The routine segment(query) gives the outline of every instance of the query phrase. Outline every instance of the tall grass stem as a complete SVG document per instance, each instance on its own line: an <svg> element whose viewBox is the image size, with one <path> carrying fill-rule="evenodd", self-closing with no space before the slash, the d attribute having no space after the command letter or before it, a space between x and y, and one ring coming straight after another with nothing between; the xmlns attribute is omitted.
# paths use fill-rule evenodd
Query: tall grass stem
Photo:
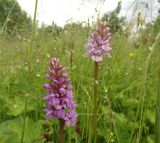
<svg viewBox="0 0 160 143"><path fill-rule="evenodd" d="M31 66L33 55L33 49L36 36L36 18L37 14L38 0L36 0L35 3L34 16L33 22L32 25L32 31L31 40L31 44L29 48L29 71L31 71Z"/></svg>

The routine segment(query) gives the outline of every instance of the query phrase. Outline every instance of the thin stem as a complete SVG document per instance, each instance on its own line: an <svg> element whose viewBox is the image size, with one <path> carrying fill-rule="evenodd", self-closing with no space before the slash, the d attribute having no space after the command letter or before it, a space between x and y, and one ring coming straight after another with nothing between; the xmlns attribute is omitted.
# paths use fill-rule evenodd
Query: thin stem
<svg viewBox="0 0 160 143"><path fill-rule="evenodd" d="M60 120L60 126L59 130L60 138L60 143L64 143L64 121L60 119L59 122Z"/></svg>
<svg viewBox="0 0 160 143"><path fill-rule="evenodd" d="M98 62L95 62L94 78L94 88L93 86L94 90L93 88L94 92L94 109L93 124L93 129L94 143L96 143L97 133L97 92L98 78L98 73L99 67Z"/></svg>
<svg viewBox="0 0 160 143"><path fill-rule="evenodd" d="M138 118L138 116L140 116L139 119L139 124L138 135L138 139L136 140L140 141L141 137L142 127L142 120L144 105L144 101L146 94L146 84L148 69L149 66L151 55L153 53L149 52L146 62L146 64L144 72L144 80L143 78L144 84L142 88L142 95L140 99L140 102L139 107L137 112L136 121Z"/></svg>
<svg viewBox="0 0 160 143"><path fill-rule="evenodd" d="M70 53L70 66L72 70L73 62L73 56L74 42L74 35L72 30L71 36L71 40L70 43L71 41L70 46L71 46Z"/></svg>
<svg viewBox="0 0 160 143"><path fill-rule="evenodd" d="M12 11L13 10L16 3L16 1L15 1L7 16L5 21L1 29L0 34L2 33L4 28L7 24L8 20L9 22L9 17Z"/></svg>
<svg viewBox="0 0 160 143"><path fill-rule="evenodd" d="M157 88L158 88L157 92L157 96L156 111L156 117L155 122L156 120L155 125L156 129L155 130L155 142L158 143L160 142L160 86L159 88L160 84L160 65L159 67L158 75L158 79ZM159 64L160 64L160 46L158 50Z"/></svg>
<svg viewBox="0 0 160 143"><path fill-rule="evenodd" d="M31 70L31 66L33 54L33 45L35 40L36 34L36 18L37 14L38 0L36 0L35 3L34 16L32 27L32 31L31 40L31 45L29 49L29 70Z"/></svg>

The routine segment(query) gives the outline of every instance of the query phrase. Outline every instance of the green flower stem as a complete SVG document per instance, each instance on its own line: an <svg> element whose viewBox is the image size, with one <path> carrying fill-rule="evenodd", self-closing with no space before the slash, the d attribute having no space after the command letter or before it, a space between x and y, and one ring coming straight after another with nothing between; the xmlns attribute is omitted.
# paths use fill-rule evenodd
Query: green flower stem
<svg viewBox="0 0 160 143"><path fill-rule="evenodd" d="M60 143L64 143L64 121L60 119L59 121L60 121L59 133L60 137Z"/></svg>
<svg viewBox="0 0 160 143"><path fill-rule="evenodd" d="M97 133L97 92L98 78L99 65L98 62L95 62L94 77L94 88L93 86L94 90L93 88L94 92L94 109L93 124L93 129L94 143L96 143Z"/></svg>

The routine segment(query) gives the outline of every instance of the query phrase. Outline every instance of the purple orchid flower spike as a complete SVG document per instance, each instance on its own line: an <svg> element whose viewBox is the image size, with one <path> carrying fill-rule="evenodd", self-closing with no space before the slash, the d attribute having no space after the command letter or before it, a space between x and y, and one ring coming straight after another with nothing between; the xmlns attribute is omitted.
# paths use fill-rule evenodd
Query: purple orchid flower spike
<svg viewBox="0 0 160 143"><path fill-rule="evenodd" d="M50 83L46 84L44 84L44 87L48 92L46 96L44 98L47 102L47 106L45 110L47 119L51 119L56 118L61 120L64 121L65 125L70 126L74 126L76 123L77 114L75 110L76 106L76 104L73 100L73 95L72 86L70 80L69 80L66 72L66 68L61 66L58 59L55 58L51 60L51 63L49 67L48 68L49 74L46 75L46 78L50 80Z"/></svg>
<svg viewBox="0 0 160 143"><path fill-rule="evenodd" d="M90 37L89 35L87 46L86 44L87 49L87 53L86 51L85 55L91 57L92 59L95 63L94 71L94 75L93 80L94 78L93 93L93 106L94 104L93 111L94 115L93 116L93 133L94 141L92 142L96 143L97 141L97 122L98 104L97 100L98 98L97 94L98 86L98 80L99 66L99 62L103 61L103 56L105 55L109 55L107 56L111 57L109 53L109 52L112 48L110 46L110 42L111 36L110 29L107 24L107 22L103 21L101 22L99 22L98 25L92 33L91 31Z"/></svg>
<svg viewBox="0 0 160 143"><path fill-rule="evenodd" d="M99 62L103 60L103 55L108 55L110 58L111 56L109 53L109 52L112 48L110 46L110 42L109 44L111 37L110 28L108 26L106 21L102 21L104 22L100 22L97 28L90 34L87 45L86 44L87 50L88 51L84 54L87 56L90 56L94 61Z"/></svg>

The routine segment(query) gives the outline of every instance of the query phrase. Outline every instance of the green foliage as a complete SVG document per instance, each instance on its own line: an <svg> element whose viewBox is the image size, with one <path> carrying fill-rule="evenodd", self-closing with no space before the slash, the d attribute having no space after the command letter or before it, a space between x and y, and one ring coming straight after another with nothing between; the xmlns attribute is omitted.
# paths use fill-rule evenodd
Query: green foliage
<svg viewBox="0 0 160 143"><path fill-rule="evenodd" d="M17 1L15 0L0 0L0 26L4 32L5 32L10 35L21 34L26 34L30 28L31 24L31 18L28 17L26 12L22 10Z"/></svg>
<svg viewBox="0 0 160 143"><path fill-rule="evenodd" d="M11 99L11 97L6 99L5 107L6 107L8 111L7 114L13 116L17 116L23 114L25 110L25 100L26 100L25 98L21 96L22 97L16 97L13 99ZM26 103L30 105L27 107L27 111L25 112L30 112L35 110L35 107L36 109L34 102L36 101L32 99L32 101L30 100L28 101L30 102Z"/></svg>
<svg viewBox="0 0 160 143"><path fill-rule="evenodd" d="M0 124L0 141L3 143L19 143L21 141L22 133L22 128L23 122L24 122L22 117L17 117L19 118L13 118L15 119L8 120ZM42 138L41 136L42 132L42 123L44 122L40 121L35 122L31 119L27 118L26 120L25 137L25 143L39 142L38 140Z"/></svg>

